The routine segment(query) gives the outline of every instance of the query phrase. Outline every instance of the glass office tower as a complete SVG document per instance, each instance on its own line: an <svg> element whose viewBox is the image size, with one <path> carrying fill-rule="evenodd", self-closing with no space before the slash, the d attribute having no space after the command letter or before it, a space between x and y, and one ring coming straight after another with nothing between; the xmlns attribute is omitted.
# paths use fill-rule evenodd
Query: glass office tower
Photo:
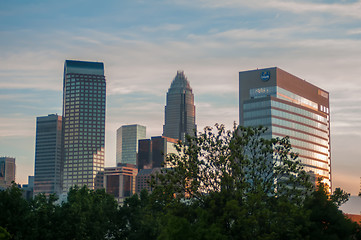
<svg viewBox="0 0 361 240"><path fill-rule="evenodd" d="M102 187L102 181L97 181L97 174L104 169L105 110L106 108L106 83L104 73L104 65L100 62L90 62L66 60L64 68L63 95L63 120L64 164L63 191L67 192L71 186L77 185L80 186L86 185L91 189Z"/></svg>
<svg viewBox="0 0 361 240"><path fill-rule="evenodd" d="M138 157L138 140L146 138L146 127L137 124L133 125L125 125L117 129L116 152L116 161L118 165L120 163L125 164L132 164L136 165Z"/></svg>
<svg viewBox="0 0 361 240"><path fill-rule="evenodd" d="M51 114L47 116L37 117L36 126L36 138L35 153L34 188L34 195L41 193L48 195L54 193L60 195L62 192L62 170L63 166L62 161L62 116L58 116L57 114Z"/></svg>
<svg viewBox="0 0 361 240"><path fill-rule="evenodd" d="M195 119L195 113L194 96L192 92L192 89L183 71L178 71L176 76L172 82L170 87L167 93L167 97L165 109L165 123L163 127L163 136L178 139L184 141L187 134L193 136L196 130Z"/></svg>
<svg viewBox="0 0 361 240"><path fill-rule="evenodd" d="M240 125L249 126L257 126L261 125L269 128L264 137L280 137L289 136L292 145L293 151L299 153L299 157L306 171L313 177L323 177L324 181L331 188L331 168L330 145L330 122L329 99L329 93L324 90L313 85L276 67L246 71L239 73L239 103Z"/></svg>

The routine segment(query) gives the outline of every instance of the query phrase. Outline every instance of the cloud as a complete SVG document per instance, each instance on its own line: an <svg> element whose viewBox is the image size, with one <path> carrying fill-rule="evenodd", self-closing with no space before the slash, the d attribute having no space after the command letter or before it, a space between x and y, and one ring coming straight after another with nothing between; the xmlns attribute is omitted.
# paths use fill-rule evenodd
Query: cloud
<svg viewBox="0 0 361 240"><path fill-rule="evenodd" d="M34 136L35 130L35 119L33 118L20 116L16 118L11 118L1 117L0 120L0 137L2 138L9 137L13 137L18 136L16 137L23 136Z"/></svg>
<svg viewBox="0 0 361 240"><path fill-rule="evenodd" d="M260 0L256 1L238 0L225 0L221 1L213 0L199 0L198 3L203 8L243 8L255 9L259 11L273 10L296 13L298 14L305 13L324 13L331 14L336 16L351 17L356 19L360 19L361 3L360 1L349 3L318 3L307 1L296 1L274 0ZM197 6L198 4L193 1L185 0L177 2L180 4Z"/></svg>
<svg viewBox="0 0 361 240"><path fill-rule="evenodd" d="M145 32L156 32L165 31L167 32L178 31L184 28L184 26L180 24L161 24L163 25L148 27L150 26L147 26L141 27L141 30Z"/></svg>

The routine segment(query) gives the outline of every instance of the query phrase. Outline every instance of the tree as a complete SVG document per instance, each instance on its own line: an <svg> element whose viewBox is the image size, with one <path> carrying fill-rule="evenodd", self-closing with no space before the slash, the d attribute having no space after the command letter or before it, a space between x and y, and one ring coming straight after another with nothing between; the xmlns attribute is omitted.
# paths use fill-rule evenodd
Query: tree
<svg viewBox="0 0 361 240"><path fill-rule="evenodd" d="M81 188L75 186L70 189L68 195L67 202L63 203L60 209L59 217L61 220L58 227L62 230L59 234L59 239L111 239L115 237L117 230L115 219L118 205L113 196L105 193L104 189L98 190L90 190L85 185Z"/></svg>
<svg viewBox="0 0 361 240"><path fill-rule="evenodd" d="M56 204L57 198L56 194L52 194L46 197L44 194L37 194L29 203L31 224L29 226L29 233L27 239L41 240L42 239L57 239L61 231L58 226L61 220L58 216L60 211L60 206Z"/></svg>
<svg viewBox="0 0 361 240"><path fill-rule="evenodd" d="M343 204L348 201L350 194L345 192L345 191L339 188L336 188L333 192L333 193L330 197L331 201L338 207L339 207ZM321 184L323 183L319 183L319 185Z"/></svg>
<svg viewBox="0 0 361 240"><path fill-rule="evenodd" d="M170 195L170 200L173 199L173 194L183 197L186 196L200 200L207 194L214 192L228 192L228 194L242 194L245 198L248 194L257 193L261 193L268 196L278 197L286 195L291 198L296 197L305 192L310 191L310 185L307 179L307 174L303 171L295 153L291 152L291 146L288 138L274 138L269 140L262 138L266 131L264 127L254 128L237 127L232 131L225 131L224 125L216 125L216 133L212 132L212 128L208 127L197 137L189 138L186 144L180 142L177 147L179 154L168 155L166 165L170 166L171 170L157 176L161 183L161 192Z"/></svg>
<svg viewBox="0 0 361 240"><path fill-rule="evenodd" d="M169 227L173 225L169 221L177 222L186 229L197 229L204 232L204 226L212 226L212 229L219 229L211 237L219 236L219 240L225 237L231 239L239 234L243 235L241 239L282 239L297 238L302 239L302 221L308 216L300 212L304 197L312 190L307 174L303 171L296 154L291 152L291 146L288 138L262 139L267 130L262 127L255 128L235 127L233 131L226 131L223 125L216 125L216 131L208 127L196 137L190 138L185 143L179 142L177 146L178 154L172 154L167 157L166 165L171 168L156 176L159 181L153 181L154 189L153 193L164 206L163 211L170 216L162 227L163 231L161 237L171 233ZM196 213L186 210L188 205L197 209ZM191 225L186 225L185 218ZM283 223L284 227L280 228Z"/></svg>
<svg viewBox="0 0 361 240"><path fill-rule="evenodd" d="M1 211L0 218L0 226L4 228L11 235L12 239L26 239L30 231L29 227L29 223L31 223L31 218L30 209L28 203L22 196L22 192L20 188L14 183L11 186L4 190L0 190L0 207Z"/></svg>
<svg viewBox="0 0 361 240"><path fill-rule="evenodd" d="M304 208L310 212L309 234L311 239L323 239L327 240L338 239L360 239L360 226L344 216L344 214L338 208L342 202L345 202L345 200L349 195L340 189L336 189L333 195L329 196L326 186L319 180L317 189L309 196L307 198L305 202Z"/></svg>
<svg viewBox="0 0 361 240"><path fill-rule="evenodd" d="M0 240L9 240L11 237L9 233L2 227L0 227Z"/></svg>

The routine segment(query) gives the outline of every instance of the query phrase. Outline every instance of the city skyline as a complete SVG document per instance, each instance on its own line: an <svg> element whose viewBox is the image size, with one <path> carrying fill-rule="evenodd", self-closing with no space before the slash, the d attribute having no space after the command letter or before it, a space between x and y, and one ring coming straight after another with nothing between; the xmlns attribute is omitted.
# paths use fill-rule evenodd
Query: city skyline
<svg viewBox="0 0 361 240"><path fill-rule="evenodd" d="M105 166L115 166L115 131L119 126L129 124L140 124L147 127L147 137L161 135L164 116L165 95L175 71L181 69L185 71L192 84L197 108L197 120L198 132L205 126L223 122L227 128L232 128L234 121L238 121L238 72L251 69L277 66L305 79L311 83L330 92L330 104L333 187L340 187L354 195L358 193L361 164L359 160L361 135L361 101L359 80L361 59L360 1L331 2L327 1L257 1L253 2L228 0L220 2L215 0L197 1L182 0L177 2L165 1L111 1L104 3L89 1L86 7L81 1L67 1L61 3L37 1L19 3L6 1L0 2L0 107L2 111L0 129L0 155L16 157L17 171L16 181L26 184L28 175L34 175L36 117L50 114L61 113L62 89L62 66L65 59L104 62L106 67L107 89L107 109Z"/></svg>

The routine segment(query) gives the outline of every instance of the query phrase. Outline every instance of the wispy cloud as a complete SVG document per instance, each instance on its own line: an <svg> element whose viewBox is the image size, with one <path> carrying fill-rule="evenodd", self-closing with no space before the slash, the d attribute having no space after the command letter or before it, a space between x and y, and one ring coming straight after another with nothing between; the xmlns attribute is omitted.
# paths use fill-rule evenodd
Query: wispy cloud
<svg viewBox="0 0 361 240"><path fill-rule="evenodd" d="M141 28L142 31L149 32L154 32L165 31L167 32L178 31L182 29L183 29L184 26L180 24L161 24L163 25L148 27L150 26L145 26Z"/></svg>
<svg viewBox="0 0 361 240"><path fill-rule="evenodd" d="M360 1L348 3L349 2L339 3L319 3L307 1L296 1L274 0L260 0L256 1L238 0L225 0L221 1L213 0L199 0L198 3L200 3L203 8L242 8L246 7L252 9L257 9L258 11L267 10L271 10L284 11L296 13L326 13L338 16L345 16L360 19L361 3ZM193 4L193 6L198 6L194 1L184 0L179 2L179 4Z"/></svg>

